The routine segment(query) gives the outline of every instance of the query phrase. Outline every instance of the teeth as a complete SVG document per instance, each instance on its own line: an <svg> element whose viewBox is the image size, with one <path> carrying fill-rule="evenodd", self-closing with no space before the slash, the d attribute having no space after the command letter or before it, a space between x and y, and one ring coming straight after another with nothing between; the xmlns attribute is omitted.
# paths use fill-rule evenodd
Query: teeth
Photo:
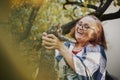
<svg viewBox="0 0 120 80"><path fill-rule="evenodd" d="M80 35L82 35L84 33L78 32L76 32Z"/></svg>
<svg viewBox="0 0 120 80"><path fill-rule="evenodd" d="M77 32L82 35L84 33L81 33Z"/></svg>
<svg viewBox="0 0 120 80"><path fill-rule="evenodd" d="M77 29L77 33L82 34L83 34L83 31L78 28Z"/></svg>

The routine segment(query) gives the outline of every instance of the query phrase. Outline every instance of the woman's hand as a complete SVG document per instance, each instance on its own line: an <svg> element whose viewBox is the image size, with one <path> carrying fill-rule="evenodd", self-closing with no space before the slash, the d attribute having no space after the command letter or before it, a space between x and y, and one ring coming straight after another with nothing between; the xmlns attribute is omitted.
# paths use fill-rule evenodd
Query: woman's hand
<svg viewBox="0 0 120 80"><path fill-rule="evenodd" d="M45 48L50 49L58 49L58 50L62 48L63 44L64 45L62 41L59 40L56 36L52 34L48 34L44 32L42 38L42 44Z"/></svg>
<svg viewBox="0 0 120 80"><path fill-rule="evenodd" d="M60 41L57 37L52 34L43 33L42 40L43 38L42 43L42 44L45 48L50 49L58 49L60 53L64 58L73 70L75 70L72 56L72 53L69 52L68 48L64 45L62 41Z"/></svg>

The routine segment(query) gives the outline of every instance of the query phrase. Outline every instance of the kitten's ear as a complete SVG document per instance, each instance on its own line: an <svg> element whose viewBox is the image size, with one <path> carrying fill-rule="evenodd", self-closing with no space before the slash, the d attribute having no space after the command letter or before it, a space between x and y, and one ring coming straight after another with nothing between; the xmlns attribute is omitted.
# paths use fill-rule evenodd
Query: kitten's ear
<svg viewBox="0 0 120 80"><path fill-rule="evenodd" d="M61 27L60 23L57 25L57 29L60 29Z"/></svg>
<svg viewBox="0 0 120 80"><path fill-rule="evenodd" d="M62 34L62 31L60 23L57 25L57 32L60 34Z"/></svg>

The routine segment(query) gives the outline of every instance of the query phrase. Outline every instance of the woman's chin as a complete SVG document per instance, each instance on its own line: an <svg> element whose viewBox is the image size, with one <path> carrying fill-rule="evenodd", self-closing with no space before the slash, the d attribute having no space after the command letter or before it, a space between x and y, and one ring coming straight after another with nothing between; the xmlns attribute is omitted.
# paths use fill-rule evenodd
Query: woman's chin
<svg viewBox="0 0 120 80"><path fill-rule="evenodd" d="M74 36L79 39L83 37L83 34L79 34L79 33Z"/></svg>

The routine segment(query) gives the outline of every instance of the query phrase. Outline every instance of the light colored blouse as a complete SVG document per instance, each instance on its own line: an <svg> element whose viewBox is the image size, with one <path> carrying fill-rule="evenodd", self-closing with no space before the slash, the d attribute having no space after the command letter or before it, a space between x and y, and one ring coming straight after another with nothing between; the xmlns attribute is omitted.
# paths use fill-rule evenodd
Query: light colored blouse
<svg viewBox="0 0 120 80"><path fill-rule="evenodd" d="M107 63L106 56L104 50L104 48L102 46L98 45L94 46L91 44L89 44L82 49L82 51L78 52L76 55L72 53L72 51L75 45L75 43L71 42L65 42L65 44L69 49L69 50L72 54L74 64L75 68L75 71L73 71L64 59L60 54L58 50L56 50L55 57L56 55L57 64L59 75L60 80L105 80L106 68L106 61Z"/></svg>

